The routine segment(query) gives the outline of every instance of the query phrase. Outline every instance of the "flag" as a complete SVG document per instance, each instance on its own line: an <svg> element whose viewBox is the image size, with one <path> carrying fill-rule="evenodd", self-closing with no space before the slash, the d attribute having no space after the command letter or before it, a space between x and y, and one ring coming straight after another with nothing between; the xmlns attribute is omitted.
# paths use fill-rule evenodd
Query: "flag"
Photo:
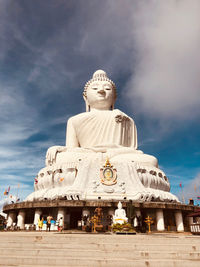
<svg viewBox="0 0 200 267"><path fill-rule="evenodd" d="M181 183L179 185L182 189L182 183Z"/></svg>
<svg viewBox="0 0 200 267"><path fill-rule="evenodd" d="M10 190L10 186L9 185L8 189L5 189L4 194L4 195L8 195Z"/></svg>

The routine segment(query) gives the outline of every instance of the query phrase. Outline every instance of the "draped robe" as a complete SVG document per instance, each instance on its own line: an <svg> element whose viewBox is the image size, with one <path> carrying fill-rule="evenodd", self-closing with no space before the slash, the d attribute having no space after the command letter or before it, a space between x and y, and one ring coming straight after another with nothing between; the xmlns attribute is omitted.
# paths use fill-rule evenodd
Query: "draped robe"
<svg viewBox="0 0 200 267"><path fill-rule="evenodd" d="M112 111L108 110L104 111L97 111L85 112L72 117L68 120L66 138L66 148L72 148L79 147L89 149L108 148L112 148L129 147L133 149L137 149L137 132L135 124L133 120L124 113L117 109Z"/></svg>

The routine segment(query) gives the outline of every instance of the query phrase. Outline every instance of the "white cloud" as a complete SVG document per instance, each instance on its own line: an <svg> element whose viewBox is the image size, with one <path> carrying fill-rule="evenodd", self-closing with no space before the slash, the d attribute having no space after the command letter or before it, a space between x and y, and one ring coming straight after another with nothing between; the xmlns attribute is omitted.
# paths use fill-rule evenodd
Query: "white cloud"
<svg viewBox="0 0 200 267"><path fill-rule="evenodd" d="M4 198L0 200L0 214L1 214L6 217L6 216L7 215L2 212L4 204L5 205L10 204L17 201L18 197L19 196L9 194L9 195Z"/></svg>
<svg viewBox="0 0 200 267"><path fill-rule="evenodd" d="M22 16L24 9L16 2L13 8L10 1L3 1L0 31L6 44L5 49L1 49L2 54L6 54L7 50L12 49L13 44L6 29L8 24L14 33L15 38L30 50L32 54L32 68L26 78L26 82L36 82L41 96L44 97L59 88L58 95L65 89L62 82L67 82L66 87L73 86L79 82L80 77L88 75L87 71L94 68L105 68L109 73L117 77L127 72L132 75L126 86L127 95L134 110L155 118L188 118L199 115L200 91L200 81L199 77L200 65L199 47L200 43L200 25L199 21L200 5L199 0L181 0L158 1L154 0L144 1L116 0L90 3L90 1L80 2L76 11L71 17L67 13L67 20L63 20L58 30L52 32L38 45L33 44L26 33L29 24L23 29L16 18ZM70 3L62 3L62 7L67 12ZM43 17L38 17L39 25L43 23ZM54 3L50 0L52 8ZM9 7L9 12L5 15ZM58 3L57 7L61 7Z"/></svg>
<svg viewBox="0 0 200 267"><path fill-rule="evenodd" d="M11 203L11 201L13 201L15 202L17 198L20 198L20 201L23 201L26 197L29 194L33 192L33 185L31 186L24 181L20 180L19 181L13 180L9 180L11 181L7 181L5 185L0 184L0 189L2 193L1 197L0 198L0 212L2 207L2 206L6 204ZM10 185L10 191L8 196L4 196L3 193ZM34 179L32 181L34 184ZM4 182L5 184L5 181Z"/></svg>
<svg viewBox="0 0 200 267"><path fill-rule="evenodd" d="M136 46L136 60L134 63L133 74L127 86L127 95L133 99L138 100L134 102L139 111L150 115L151 116L160 118L167 117L178 119L188 118L197 116L200 112L198 107L200 104L200 78L199 74L200 68L200 56L199 52L200 40L200 3L198 0L186 1L188 0L177 1L173 0L169 1L155 1L142 1L138 3L138 10L133 15L133 25L131 33Z"/></svg>
<svg viewBox="0 0 200 267"><path fill-rule="evenodd" d="M3 170L11 171L12 170L29 169L36 168L36 169L40 168L38 167L45 164L44 163L45 159L42 160L41 156L37 157L38 156L33 155L30 153L31 155L22 154L22 155L20 158L20 159L13 158L12 160L5 160L0 162L0 169Z"/></svg>
<svg viewBox="0 0 200 267"><path fill-rule="evenodd" d="M184 186L183 184L183 190L184 198L187 200L191 198L193 198L196 202L197 200L197 196L200 196L200 173L198 173L196 177L193 179L186 185Z"/></svg>

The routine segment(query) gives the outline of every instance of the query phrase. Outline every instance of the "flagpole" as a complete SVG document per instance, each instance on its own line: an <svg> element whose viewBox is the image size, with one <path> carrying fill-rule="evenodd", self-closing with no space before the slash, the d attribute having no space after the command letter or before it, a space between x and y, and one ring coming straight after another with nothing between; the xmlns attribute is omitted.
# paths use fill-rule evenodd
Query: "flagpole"
<svg viewBox="0 0 200 267"><path fill-rule="evenodd" d="M181 189L182 195L182 201L185 205L185 200L182 187L182 183L179 184L179 185Z"/></svg>
<svg viewBox="0 0 200 267"><path fill-rule="evenodd" d="M18 199L18 196L20 184L18 184L17 191L17 198L15 199Z"/></svg>
<svg viewBox="0 0 200 267"><path fill-rule="evenodd" d="M182 200L185 205L185 200L182 187L181 186L182 196Z"/></svg>

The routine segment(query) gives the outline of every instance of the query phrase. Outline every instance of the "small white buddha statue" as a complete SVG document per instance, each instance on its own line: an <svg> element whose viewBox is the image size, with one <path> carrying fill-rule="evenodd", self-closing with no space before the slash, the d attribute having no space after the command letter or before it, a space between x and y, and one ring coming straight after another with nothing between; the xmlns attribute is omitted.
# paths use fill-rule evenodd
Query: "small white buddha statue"
<svg viewBox="0 0 200 267"><path fill-rule="evenodd" d="M128 218L126 216L126 211L122 208L122 204L120 201L118 204L118 209L115 210L115 214L113 216L113 224L123 224L127 222L128 222Z"/></svg>

